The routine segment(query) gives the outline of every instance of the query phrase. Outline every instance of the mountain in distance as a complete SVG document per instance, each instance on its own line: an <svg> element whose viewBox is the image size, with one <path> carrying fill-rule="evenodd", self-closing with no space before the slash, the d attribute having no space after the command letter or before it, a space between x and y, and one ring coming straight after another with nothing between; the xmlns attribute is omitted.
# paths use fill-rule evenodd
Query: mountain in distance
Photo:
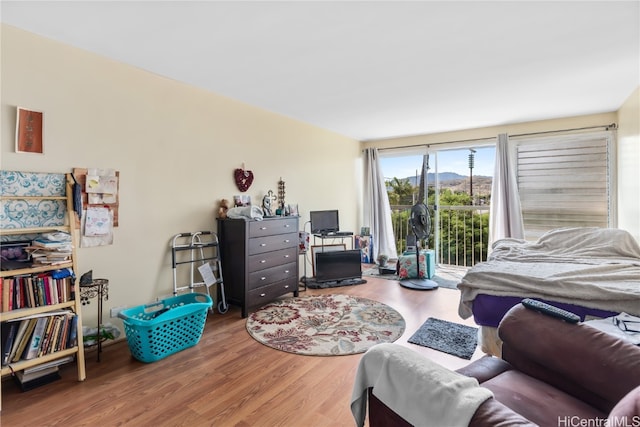
<svg viewBox="0 0 640 427"><path fill-rule="evenodd" d="M463 175L453 172L440 172L438 176L440 187L444 189L447 188L455 192L469 192L469 175ZM474 194L479 195L491 195L492 177L490 176L473 175L473 180ZM404 178L413 186L419 186L419 177L412 176ZM435 183L435 173L428 173L427 177L429 186L433 186Z"/></svg>
<svg viewBox="0 0 640 427"><path fill-rule="evenodd" d="M456 181L468 179L468 175L461 175L457 173L453 172L439 172L438 175L438 179L441 184L450 181ZM419 184L419 177L414 176L403 178L408 180L410 184L415 186ZM435 183L435 173L428 173L427 178L430 185ZM477 175L474 175L474 180L476 177L481 178L492 178L490 177L485 177Z"/></svg>

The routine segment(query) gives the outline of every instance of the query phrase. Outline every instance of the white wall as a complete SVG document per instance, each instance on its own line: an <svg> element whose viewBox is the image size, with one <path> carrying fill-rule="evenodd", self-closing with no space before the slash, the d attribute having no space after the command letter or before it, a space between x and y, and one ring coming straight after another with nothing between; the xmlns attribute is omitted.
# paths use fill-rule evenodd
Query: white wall
<svg viewBox="0 0 640 427"><path fill-rule="evenodd" d="M286 202L299 204L303 223L308 220L310 210L339 209L343 229L359 230L361 166L359 142L343 136L124 65L2 24L1 59L1 142L0 161L2 169L41 172L71 172L74 167L114 168L120 172L120 197L119 222L112 246L78 249L80 274L93 269L93 278L109 278L109 299L105 305L107 320L110 307L140 305L172 292L173 287L170 244L171 237L182 232L216 229L215 217L219 200L240 193L233 180L233 170L244 163L255 175L255 181L247 193L257 202L269 190L276 192L280 176L286 182ZM18 154L14 152L16 106L43 111L45 154ZM95 303L85 307L85 325L96 324Z"/></svg>
<svg viewBox="0 0 640 427"><path fill-rule="evenodd" d="M617 154L618 176L618 226L631 232L640 243L640 87L638 87L625 102L618 112L618 121L619 125L618 136L618 150Z"/></svg>

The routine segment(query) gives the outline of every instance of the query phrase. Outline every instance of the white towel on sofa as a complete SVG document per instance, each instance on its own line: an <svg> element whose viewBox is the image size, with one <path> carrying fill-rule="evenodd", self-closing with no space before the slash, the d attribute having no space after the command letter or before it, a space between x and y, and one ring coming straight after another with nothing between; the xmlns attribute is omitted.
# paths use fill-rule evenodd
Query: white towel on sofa
<svg viewBox="0 0 640 427"><path fill-rule="evenodd" d="M467 426L479 406L493 395L491 391L479 385L476 379L454 372L407 348L396 344L385 343L376 345L368 350L362 357L356 374L351 401L351 410L357 426L363 426L366 415L367 389L373 386L373 394L395 412L414 426L429 427L444 427Z"/></svg>

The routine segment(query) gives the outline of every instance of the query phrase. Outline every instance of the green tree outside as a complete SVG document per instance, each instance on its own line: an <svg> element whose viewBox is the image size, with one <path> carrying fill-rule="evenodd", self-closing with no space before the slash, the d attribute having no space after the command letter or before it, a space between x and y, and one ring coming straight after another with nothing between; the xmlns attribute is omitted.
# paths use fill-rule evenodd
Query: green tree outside
<svg viewBox="0 0 640 427"><path fill-rule="evenodd" d="M472 202L470 195L463 192L454 192L450 189L442 190L439 197L439 216L440 224L436 224L434 218L435 192L433 188L428 189L428 203L432 216L432 229L438 225L440 232L440 246L439 250L440 262L444 264L471 266L486 259L487 252L489 219L488 206L484 205L475 209L468 209ZM396 236L396 244L398 253L402 253L406 245L406 234L412 234L409 224L410 212L417 187L410 184L408 179L393 178L389 183L388 190L390 204L396 206L392 213L392 221ZM433 248L434 232L425 243L428 247ZM465 209L454 209L458 206L465 206Z"/></svg>

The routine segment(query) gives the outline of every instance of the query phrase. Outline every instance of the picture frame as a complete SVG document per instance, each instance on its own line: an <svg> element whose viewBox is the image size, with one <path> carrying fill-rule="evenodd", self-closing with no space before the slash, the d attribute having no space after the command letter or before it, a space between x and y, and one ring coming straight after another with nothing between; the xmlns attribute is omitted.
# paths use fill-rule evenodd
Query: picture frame
<svg viewBox="0 0 640 427"><path fill-rule="evenodd" d="M298 204L289 204L287 205L288 209L288 215L291 216L299 216L299 213Z"/></svg>
<svg viewBox="0 0 640 427"><path fill-rule="evenodd" d="M9 241L5 242L0 242L0 263L2 266L2 270L11 270L23 268L28 268L32 262L32 258L30 254L26 249L31 246L31 241Z"/></svg>
<svg viewBox="0 0 640 427"><path fill-rule="evenodd" d="M44 112L17 107L16 122L15 149L16 153L27 153L44 154L43 132L44 124Z"/></svg>
<svg viewBox="0 0 640 427"><path fill-rule="evenodd" d="M336 244L314 245L311 246L312 270L314 278L316 274L315 270L316 260L316 254L321 252L344 251L346 250L346 244L342 243L340 244Z"/></svg>

